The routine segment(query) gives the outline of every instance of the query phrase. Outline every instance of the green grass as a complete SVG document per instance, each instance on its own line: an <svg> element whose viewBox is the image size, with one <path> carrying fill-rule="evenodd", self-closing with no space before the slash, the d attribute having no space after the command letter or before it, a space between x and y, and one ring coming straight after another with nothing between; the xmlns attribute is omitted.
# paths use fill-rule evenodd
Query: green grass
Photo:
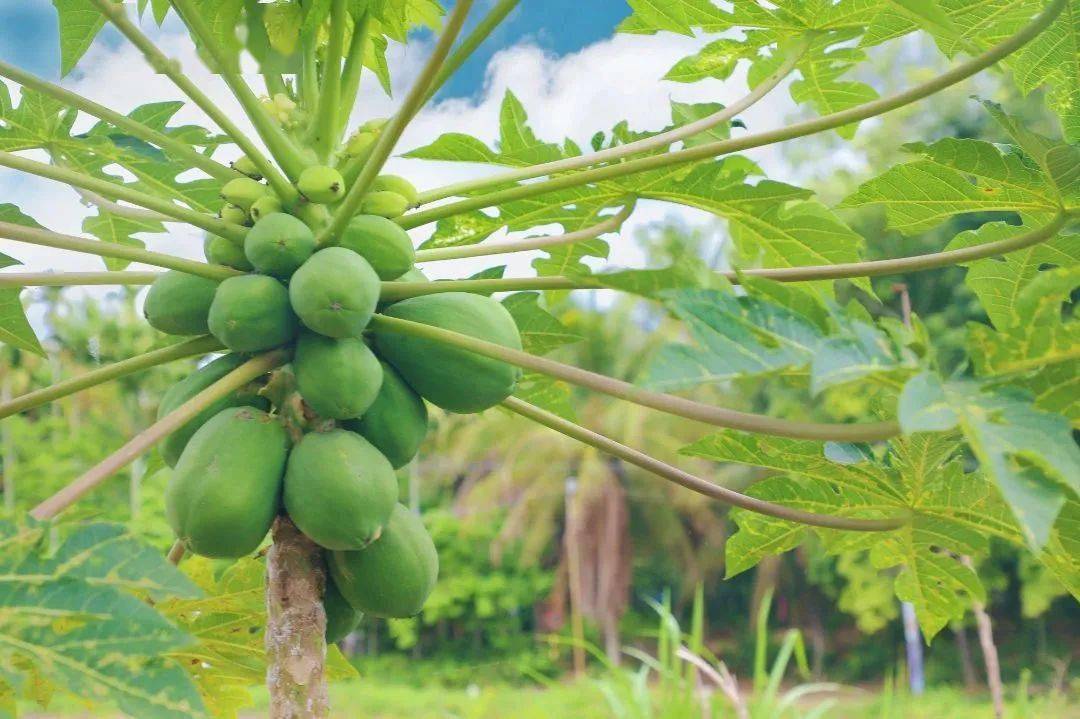
<svg viewBox="0 0 1080 719"><path fill-rule="evenodd" d="M533 688L505 685L495 685L468 689L422 688L368 680L336 685L330 690L334 719L611 719L611 715L597 687L589 680L576 683L555 684L548 688ZM993 719L993 710L986 696L973 697L952 688L931 689L920 698L898 697L887 699L880 694L855 690L848 694L825 716L843 719ZM1065 698L1032 698L1023 709L1010 702L1006 719L1080 719L1080 706L1070 706ZM28 712L22 716L35 719L67 719L112 716L106 713L90 715L74 709L64 712L58 705L56 713ZM259 695L261 705L244 714L242 719L264 719L265 695ZM698 715L686 719L700 719Z"/></svg>

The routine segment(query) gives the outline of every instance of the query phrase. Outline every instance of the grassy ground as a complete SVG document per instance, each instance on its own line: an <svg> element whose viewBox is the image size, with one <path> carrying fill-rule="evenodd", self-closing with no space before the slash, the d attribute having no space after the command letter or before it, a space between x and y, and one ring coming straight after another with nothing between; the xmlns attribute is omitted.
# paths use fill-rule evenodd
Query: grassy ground
<svg viewBox="0 0 1080 719"><path fill-rule="evenodd" d="M418 689L412 686L374 683L369 681L338 685L332 688L334 719L618 719L609 709L597 685L587 681L576 684L558 684L544 690L501 685L469 689ZM824 716L842 719L993 719L993 709L984 697L973 697L952 689L934 689L918 699L902 697L886 699L879 694L854 690L838 698L838 704ZM1063 699L1035 698L1022 707L1010 702L1006 716L1010 719L1080 719L1080 706L1071 706ZM26 713L26 719L101 719L102 715L91 715L75 712ZM243 719L264 719L266 713L259 707L244 715ZM656 719L684 719L657 715ZM690 719L699 719L700 714L695 713Z"/></svg>

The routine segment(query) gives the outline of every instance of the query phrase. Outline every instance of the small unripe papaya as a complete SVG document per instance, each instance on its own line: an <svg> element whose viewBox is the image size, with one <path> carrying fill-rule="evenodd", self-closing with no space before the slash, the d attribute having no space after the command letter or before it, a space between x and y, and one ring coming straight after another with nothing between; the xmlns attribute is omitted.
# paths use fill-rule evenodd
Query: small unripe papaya
<svg viewBox="0 0 1080 719"><path fill-rule="evenodd" d="M382 361L383 380L380 390L372 405L358 419L345 421L342 426L363 436L375 446L391 463L395 470L403 467L415 457L428 431L428 413L423 399L412 389L392 366Z"/></svg>
<svg viewBox="0 0 1080 719"><path fill-rule="evenodd" d="M377 136L371 132L358 132L348 139L345 149L345 154L350 157L357 157L369 152L377 140Z"/></svg>
<svg viewBox="0 0 1080 719"><path fill-rule="evenodd" d="M361 210L362 214L376 215L388 218L395 218L404 214L410 205L409 201L398 193L390 191L377 191L366 194L363 198L361 204Z"/></svg>
<svg viewBox="0 0 1080 719"><path fill-rule="evenodd" d="M197 430L210 419L228 407L249 406L264 410L269 410L269 402L252 391L240 390L216 401L163 440L160 446L160 453L168 466L175 467L184 449ZM186 402L224 377L245 362L247 358L237 354L228 354L213 361L189 375L169 389L162 398L157 414L159 420L170 414Z"/></svg>
<svg viewBox="0 0 1080 719"><path fill-rule="evenodd" d="M221 196L226 202L248 211L255 202L271 192L267 186L249 177L241 177L229 181L222 189Z"/></svg>
<svg viewBox="0 0 1080 719"><path fill-rule="evenodd" d="M413 268L393 280L400 282L429 282L430 280L420 268L413 267Z"/></svg>
<svg viewBox="0 0 1080 719"><path fill-rule="evenodd" d="M255 268L261 272L282 278L288 278L315 252L316 241L312 230L301 220L291 215L283 213L273 213L259 220L248 233L244 241L245 255Z"/></svg>
<svg viewBox="0 0 1080 719"><path fill-rule="evenodd" d="M315 203L330 204L338 202L345 196L345 183L341 173L329 166L312 166L303 170L298 180L297 185L299 192L310 201Z"/></svg>
<svg viewBox="0 0 1080 719"><path fill-rule="evenodd" d="M378 353L397 369L413 389L430 402L451 412L464 413L480 412L499 403L512 393L521 374L519 368L444 343L393 332L375 330L375 342ZM517 350L522 348L520 333L512 316L500 303L488 297L471 293L449 292L410 298L393 304L384 311L384 315L442 328Z"/></svg>
<svg viewBox="0 0 1080 719"><path fill-rule="evenodd" d="M378 537L389 520L397 500L398 490L396 475L388 460L366 440L357 434L339 428L328 432L306 434L289 455L284 482L284 507L290 518L303 533L319 545L328 549L362 549Z"/></svg>
<svg viewBox="0 0 1080 719"><path fill-rule="evenodd" d="M337 338L361 336L375 310L380 292L380 282L378 276L365 259L353 251L340 247L329 247L316 253L296 271L290 282L289 293L293 308L305 326L318 333Z"/></svg>
<svg viewBox="0 0 1080 719"><path fill-rule="evenodd" d="M397 504L379 538L361 551L333 551L329 556L330 573L340 592L354 609L373 616L389 618L406 618L420 613L438 578L438 555L431 538L420 519L403 505Z"/></svg>
<svg viewBox="0 0 1080 719"><path fill-rule="evenodd" d="M413 267L416 255L410 236L400 225L388 219L375 215L357 215L350 220L336 245L352 250L366 259L382 280L389 281L399 277Z"/></svg>
<svg viewBox="0 0 1080 719"><path fill-rule="evenodd" d="M374 180L370 188L371 192L388 191L396 193L404 197L410 207L418 201L418 192L414 185L406 179L402 177L394 175L381 175Z"/></svg>
<svg viewBox="0 0 1080 719"><path fill-rule="evenodd" d="M250 271L254 268L246 257L241 244L220 236L207 234L204 240L204 254L208 262L228 266L245 272Z"/></svg>
<svg viewBox="0 0 1080 719"><path fill-rule="evenodd" d="M264 179L259 170L253 161L246 156L239 157L239 159L232 163L232 167L239 172L257 181Z"/></svg>
<svg viewBox="0 0 1080 719"><path fill-rule="evenodd" d="M298 340L293 365L299 392L308 405L323 418L343 420L358 417L370 408L378 395L383 382L382 366L363 340L358 338L335 339L312 332L303 332Z"/></svg>
<svg viewBox="0 0 1080 719"><path fill-rule="evenodd" d="M382 131L389 122L389 118L374 118L365 122L358 128L358 132L370 132L376 134L376 135L381 134Z"/></svg>
<svg viewBox="0 0 1080 719"><path fill-rule="evenodd" d="M282 212L282 204L280 199L275 195L266 195L255 202L252 206L250 212L251 219L256 223L271 214Z"/></svg>
<svg viewBox="0 0 1080 719"><path fill-rule="evenodd" d="M280 282L271 277L260 275L245 275L227 279L219 285L209 312L209 331L232 351L239 352L255 352L269 349L285 344L295 337L300 327L290 305L288 292Z"/></svg>
<svg viewBox="0 0 1080 719"><path fill-rule="evenodd" d="M194 434L180 458L165 494L166 516L177 536L190 551L204 556L218 558L239 558L254 552L267 534L279 509L283 476L289 444L287 432L280 422L263 411L248 407L237 407L223 410L208 421Z"/></svg>
<svg viewBox="0 0 1080 719"><path fill-rule="evenodd" d="M328 644L334 644L340 641L356 630L363 618L363 614L352 608L341 594L331 578L327 575L323 600L323 604L326 617L326 626L325 639Z"/></svg>
<svg viewBox="0 0 1080 719"><path fill-rule="evenodd" d="M144 303L143 313L150 325L159 331L174 335L200 335L208 333L208 314L219 283L209 279L176 271L168 271L155 279L149 290Z"/></svg>
<svg viewBox="0 0 1080 719"><path fill-rule="evenodd" d="M229 203L225 203L222 208L219 214L222 220L229 223L241 225L247 225L250 220L248 212L236 205Z"/></svg>

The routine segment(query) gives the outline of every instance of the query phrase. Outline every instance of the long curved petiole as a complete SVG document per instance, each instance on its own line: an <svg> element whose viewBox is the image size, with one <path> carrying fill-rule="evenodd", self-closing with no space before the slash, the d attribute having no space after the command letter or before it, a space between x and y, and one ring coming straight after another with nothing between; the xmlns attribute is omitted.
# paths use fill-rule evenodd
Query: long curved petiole
<svg viewBox="0 0 1080 719"><path fill-rule="evenodd" d="M104 241L93 240L61 234L38 228L0 221L0 238L12 240L40 246L62 249L104 257L127 260L178 271L214 280L222 280L244 273L229 267L191 260L127 245Z"/></svg>
<svg viewBox="0 0 1080 719"><path fill-rule="evenodd" d="M895 530L907 523L905 518L868 519L812 513L755 498L716 484L672 466L641 452L514 397L509 397L502 404L506 409L603 452L611 455L697 493L746 510L805 525L848 531L874 532Z"/></svg>
<svg viewBox="0 0 1080 719"><path fill-rule="evenodd" d="M195 396L133 438L121 448L67 486L35 507L30 513L32 517L40 521L49 520L72 505L107 479L134 461L157 443L183 426L210 405L254 380L288 361L290 355L284 350L276 350L258 356L246 362L217 382Z"/></svg>
<svg viewBox="0 0 1080 719"><path fill-rule="evenodd" d="M223 345L213 337L203 336L156 350L93 370L80 376L58 382L47 387L22 395L0 405L0 419L5 418L114 380L151 368L182 359L203 355L224 349Z"/></svg>
<svg viewBox="0 0 1080 719"><path fill-rule="evenodd" d="M536 165L492 176L441 187L420 194L417 205L423 205L453 196L466 194L490 186L498 180L502 184L575 170L611 162L635 155L660 150L726 123L762 100L786 78L791 74L810 46L810 38L805 38L794 46L780 67L757 84L748 94L713 114L695 121L652 136L592 153Z"/></svg>
<svg viewBox="0 0 1080 719"><path fill-rule="evenodd" d="M225 181L242 176L237 171L193 149L190 145L151 128L133 119L69 90L0 60L0 76L11 80L24 87L57 100L110 124L183 160L218 180Z"/></svg>
<svg viewBox="0 0 1080 719"><path fill-rule="evenodd" d="M533 237L496 243L482 243L474 245L428 249L417 251L416 262L426 262L495 255L537 250L577 243L597 238L605 234L619 230L632 213L635 205L634 201L630 201L617 213L590 227L563 234L540 237Z"/></svg>
<svg viewBox="0 0 1080 719"><path fill-rule="evenodd" d="M191 33L202 45L216 64L216 70L239 103L261 139L288 176L294 181L306 164L300 152L283 130L269 115L255 94L227 57L200 13L190 0L168 0ZM275 171L274 175L263 175L286 204L294 202L298 194L295 188Z"/></svg>
<svg viewBox="0 0 1080 719"><path fill-rule="evenodd" d="M217 235L238 241L246 237L247 229L240 225L231 224L211 215L184 207L168 200L156 197L120 184L97 178L69 169L29 159L7 152L0 152L0 166L6 167L85 189L112 200L124 201L165 215L177 221L189 224Z"/></svg>
<svg viewBox="0 0 1080 719"><path fill-rule="evenodd" d="M739 285L744 277L771 279L780 282L799 282L858 278L926 271L1007 254L1040 244L1054 238L1067 222L1069 214L1064 211L1044 226L1013 237L961 248L907 257L839 264L778 268L753 268L741 270L716 271L715 274ZM603 284L588 277L576 278L549 276L547 277L456 280L429 282L383 282L381 296L385 300L399 300L414 296L454 291L490 293L508 291L541 290L577 290L602 288Z"/></svg>
<svg viewBox="0 0 1080 719"><path fill-rule="evenodd" d="M706 159L815 134L886 113L930 96L989 67L1021 47L1042 32L1059 15L1067 0L1054 0L1039 16L1018 32L980 55L947 71L931 80L896 94L833 113L762 133L708 143L693 147L555 177L545 181L526 184L477 196L403 216L397 221L408 230L448 217L501 204L634 174ZM508 183L511 172L487 179L492 185ZM529 176L530 168L523 168L521 178L515 175L514 181Z"/></svg>
<svg viewBox="0 0 1080 719"><path fill-rule="evenodd" d="M368 156L356 158L345 167L343 173L347 178L356 174L353 163L363 163L363 166L345 197L333 215L329 224L319 235L319 243L324 245L339 234L347 223L359 209L363 197L391 155L395 146L409 123L425 102L428 90L462 28L474 0L458 0L430 57L397 112L383 130Z"/></svg>
<svg viewBox="0 0 1080 719"><path fill-rule="evenodd" d="M95 286L112 285L121 286L143 286L152 284L162 273L158 272L116 271L106 271L104 272L44 272L14 273L0 272L0 288Z"/></svg>
<svg viewBox="0 0 1080 719"><path fill-rule="evenodd" d="M166 77L216 123L220 128L256 166L274 189L286 200L296 191L278 169L220 107L215 104L196 84L184 74L178 63L165 55L129 18L126 3L115 3L110 0L88 0L123 35L139 50L152 68Z"/></svg>
<svg viewBox="0 0 1080 719"><path fill-rule="evenodd" d="M364 60L370 40L371 22L371 15L370 11L365 11L360 19L356 21L342 73L341 82L341 94L340 105L337 110L337 124L336 129L337 137L340 139L348 125L352 112L355 107L363 72Z"/></svg>
<svg viewBox="0 0 1080 719"><path fill-rule="evenodd" d="M785 420L708 405L681 397L643 389L617 379L466 335L425 324L377 314L371 320L370 327L376 331L394 332L445 344L552 377L623 400L681 417L722 427L791 438L847 442L862 442L883 440L900 435L900 427L895 421L863 424L826 424Z"/></svg>

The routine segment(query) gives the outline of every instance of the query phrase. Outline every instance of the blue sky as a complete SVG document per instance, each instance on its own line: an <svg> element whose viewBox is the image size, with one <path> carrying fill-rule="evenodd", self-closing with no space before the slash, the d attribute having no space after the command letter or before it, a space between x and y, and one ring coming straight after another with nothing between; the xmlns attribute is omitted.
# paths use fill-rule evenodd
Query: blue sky
<svg viewBox="0 0 1080 719"><path fill-rule="evenodd" d="M560 57L611 35L616 25L629 14L629 6L622 0L524 0L490 40L469 61L444 89L443 97L472 96L480 90L488 62L498 50L526 41ZM50 78L56 78L59 66L59 58L55 10L50 0L0 0L0 27L6 30L0 34L0 58ZM474 23L483 13L473 12ZM489 4L491 0L477 4L480 9Z"/></svg>

